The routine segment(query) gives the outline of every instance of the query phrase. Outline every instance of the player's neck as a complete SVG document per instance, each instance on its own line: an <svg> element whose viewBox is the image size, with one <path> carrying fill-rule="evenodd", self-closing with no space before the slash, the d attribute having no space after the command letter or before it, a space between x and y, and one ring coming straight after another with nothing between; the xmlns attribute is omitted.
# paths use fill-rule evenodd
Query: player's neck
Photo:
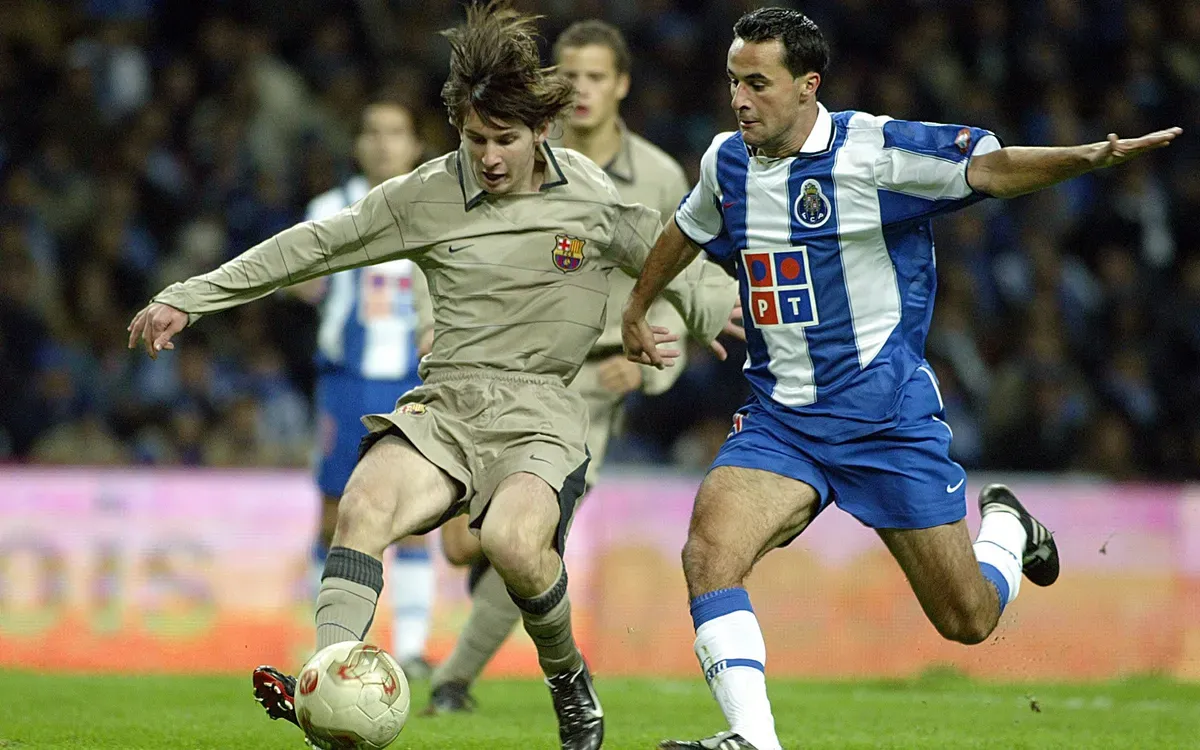
<svg viewBox="0 0 1200 750"><path fill-rule="evenodd" d="M800 115L792 127L777 144L766 144L759 150L762 155L771 158L790 157L800 152L815 126L819 112L817 101L813 99L803 107Z"/></svg>
<svg viewBox="0 0 1200 750"><path fill-rule="evenodd" d="M620 151L622 144L622 135L618 120L614 118L599 126L588 130L565 127L562 142L564 146L580 152L601 167L608 166Z"/></svg>

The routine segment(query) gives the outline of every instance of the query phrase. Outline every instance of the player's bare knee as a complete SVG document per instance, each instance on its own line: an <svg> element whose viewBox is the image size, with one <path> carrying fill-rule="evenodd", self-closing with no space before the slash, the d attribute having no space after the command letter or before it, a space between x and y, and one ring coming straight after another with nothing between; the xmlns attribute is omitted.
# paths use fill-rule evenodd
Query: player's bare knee
<svg viewBox="0 0 1200 750"><path fill-rule="evenodd" d="M740 586L748 574L753 561L729 549L718 540L709 535L694 529L685 544L681 555L684 572L691 596L725 588Z"/></svg>
<svg viewBox="0 0 1200 750"><path fill-rule="evenodd" d="M492 519L485 518L479 539L481 551L506 580L512 578L522 580L534 577L539 569L541 556L547 546L545 541L508 519L497 519L492 524L488 521Z"/></svg>
<svg viewBox="0 0 1200 750"><path fill-rule="evenodd" d="M332 540L338 546L344 546L378 556L393 540L390 530L394 509L394 500L390 494L365 486L359 486L354 488L348 487L339 505L336 525Z"/></svg>
<svg viewBox="0 0 1200 750"><path fill-rule="evenodd" d="M948 611L934 620L933 624L941 636L948 640L966 645L975 645L983 642L989 637L996 627L998 619L996 613L985 611L981 609L967 610Z"/></svg>

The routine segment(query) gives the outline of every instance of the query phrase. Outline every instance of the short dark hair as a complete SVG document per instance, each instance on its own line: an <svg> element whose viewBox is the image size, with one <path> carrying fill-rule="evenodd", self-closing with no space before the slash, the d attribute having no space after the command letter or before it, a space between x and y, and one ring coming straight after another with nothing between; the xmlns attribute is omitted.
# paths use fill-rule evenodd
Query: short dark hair
<svg viewBox="0 0 1200 750"><path fill-rule="evenodd" d="M823 78L829 65L830 55L829 46L816 23L799 11L785 8L767 7L752 11L742 16L734 25L734 34L745 41L755 43L779 39L784 47L784 64L794 78L809 72L818 72Z"/></svg>
<svg viewBox="0 0 1200 750"><path fill-rule="evenodd" d="M510 8L508 0L490 0L468 6L466 24L440 32L451 45L450 74L442 89L442 98L454 126L461 129L469 111L473 110L489 126L497 127L501 121L517 120L534 130L557 118L575 101L574 86L564 77L541 65L535 23L537 16L523 15Z"/></svg>
<svg viewBox="0 0 1200 750"><path fill-rule="evenodd" d="M631 67L631 57L628 45L621 31L615 26L600 20L591 19L573 23L558 36L553 46L553 58L557 64L560 60L563 49L595 45L608 48L612 53L617 75L629 74Z"/></svg>
<svg viewBox="0 0 1200 750"><path fill-rule="evenodd" d="M373 92L368 96L360 117L359 131L361 131L367 110L376 107L392 107L405 112L415 133L419 133L422 125L422 112L419 106L408 97L392 89L381 89Z"/></svg>

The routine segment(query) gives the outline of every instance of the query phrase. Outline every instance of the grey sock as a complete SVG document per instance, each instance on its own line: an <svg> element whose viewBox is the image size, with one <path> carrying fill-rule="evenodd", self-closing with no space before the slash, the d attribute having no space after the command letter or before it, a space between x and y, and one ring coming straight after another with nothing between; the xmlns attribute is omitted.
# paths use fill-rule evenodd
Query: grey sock
<svg viewBox="0 0 1200 750"><path fill-rule="evenodd" d="M571 611L567 588L567 574L564 566L554 584L546 591L533 598L525 599L509 591L511 597L521 611L525 627L537 649L539 661L545 675L551 676L583 667L582 656L574 640L571 625Z"/></svg>
<svg viewBox="0 0 1200 750"><path fill-rule="evenodd" d="M452 654L434 671L431 682L434 687L450 682L473 683L510 634L521 617L521 612L510 596L502 579L494 568L489 567L476 584L472 594L472 608L468 619L456 643Z"/></svg>
<svg viewBox="0 0 1200 750"><path fill-rule="evenodd" d="M362 641L372 623L379 595L383 587L382 562L362 552L343 547L333 547L328 554L316 606L317 650L348 640Z"/></svg>

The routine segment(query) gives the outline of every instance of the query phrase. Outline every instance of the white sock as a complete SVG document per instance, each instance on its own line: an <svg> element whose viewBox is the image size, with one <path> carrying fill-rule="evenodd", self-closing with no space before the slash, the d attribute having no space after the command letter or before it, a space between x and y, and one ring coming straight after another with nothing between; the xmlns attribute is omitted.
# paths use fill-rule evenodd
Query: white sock
<svg viewBox="0 0 1200 750"><path fill-rule="evenodd" d="M430 628L430 621L435 590L435 573L431 558L427 547L396 547L391 565L388 586L390 591L393 614L393 656L400 663L424 655Z"/></svg>
<svg viewBox="0 0 1200 750"><path fill-rule="evenodd" d="M780 750L765 684L765 643L745 589L722 589L699 597L692 601L691 609L696 630L695 651L712 693L729 723L731 729L760 750Z"/></svg>
<svg viewBox="0 0 1200 750"><path fill-rule="evenodd" d="M1027 534L1018 517L1000 508L983 515L978 535L973 546L976 557L984 574L1000 592L1002 609L1017 597L1022 577L1022 560L1027 539Z"/></svg>

